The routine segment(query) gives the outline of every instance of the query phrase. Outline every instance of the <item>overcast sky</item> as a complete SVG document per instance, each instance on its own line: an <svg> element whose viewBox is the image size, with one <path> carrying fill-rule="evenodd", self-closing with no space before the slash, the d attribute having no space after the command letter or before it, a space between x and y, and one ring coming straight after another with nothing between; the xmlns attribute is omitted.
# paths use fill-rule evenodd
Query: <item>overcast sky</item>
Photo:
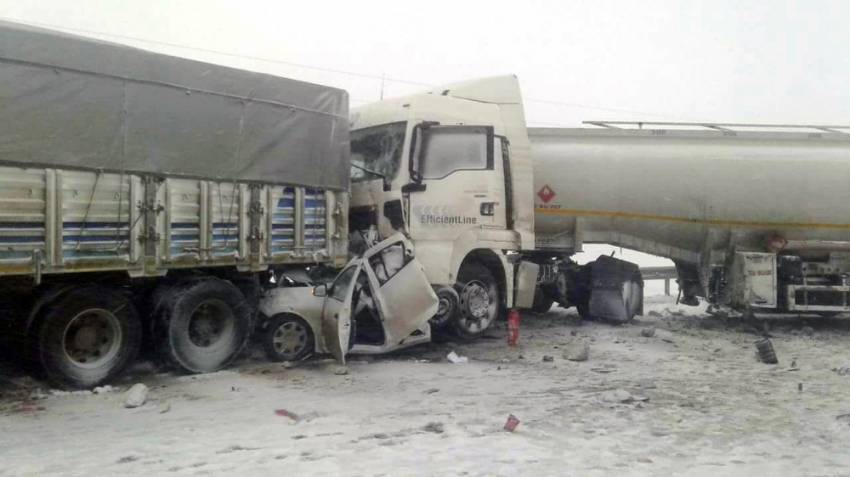
<svg viewBox="0 0 850 477"><path fill-rule="evenodd" d="M587 119L701 120L747 122L850 124L850 1L726 1L539 1L507 2L419 1L311 1L137 0L0 0L0 18L62 28L68 31L176 55L340 87L349 90L354 106L380 98L383 74L385 96L405 94L430 86L483 76L511 73L519 76L524 91L528 121L534 125L576 125ZM163 43L319 67L315 69L172 46ZM350 71L356 76L326 70Z"/></svg>

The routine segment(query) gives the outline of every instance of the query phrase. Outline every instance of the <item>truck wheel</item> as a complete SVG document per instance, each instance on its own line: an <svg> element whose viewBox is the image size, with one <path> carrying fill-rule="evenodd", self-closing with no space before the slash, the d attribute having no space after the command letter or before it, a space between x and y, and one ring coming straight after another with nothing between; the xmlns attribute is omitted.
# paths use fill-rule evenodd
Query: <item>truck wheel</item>
<svg viewBox="0 0 850 477"><path fill-rule="evenodd" d="M37 356L49 381L60 386L83 389L99 385L117 376L138 355L142 334L141 326L136 310L128 296L115 288L100 286L86 286L70 291L48 308L38 330L37 339Z"/></svg>
<svg viewBox="0 0 850 477"><path fill-rule="evenodd" d="M460 289L459 293L459 310L453 323L454 331L460 338L469 340L476 339L484 333L498 315L501 304L497 282L488 269L484 265L473 263L462 267L459 276Z"/></svg>
<svg viewBox="0 0 850 477"><path fill-rule="evenodd" d="M244 347L252 329L252 308L238 288L228 281L216 278L211 278L191 282L168 294L167 301L162 305L160 318L165 340L162 354L168 362L192 373L212 372L222 368L231 362Z"/></svg>
<svg viewBox="0 0 850 477"><path fill-rule="evenodd" d="M460 298L458 294L453 288L447 287L440 287L435 290L438 300L438 312L429 320L432 330L440 330L444 328L455 319L455 316L458 312Z"/></svg>
<svg viewBox="0 0 850 477"><path fill-rule="evenodd" d="M263 339L263 343L267 357L272 361L299 361L313 353L315 349L315 338L310 326L302 319L293 315L276 315L269 320Z"/></svg>
<svg viewBox="0 0 850 477"><path fill-rule="evenodd" d="M548 312L552 307L554 303L553 299L549 297L547 293L539 287L535 290L535 294L532 306L532 310L534 313L541 314Z"/></svg>

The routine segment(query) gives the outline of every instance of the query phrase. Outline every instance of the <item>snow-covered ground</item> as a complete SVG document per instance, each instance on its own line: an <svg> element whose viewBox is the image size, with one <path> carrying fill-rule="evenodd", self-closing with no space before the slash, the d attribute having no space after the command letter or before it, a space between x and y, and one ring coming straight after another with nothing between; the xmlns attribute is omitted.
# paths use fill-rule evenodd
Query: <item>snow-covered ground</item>
<svg viewBox="0 0 850 477"><path fill-rule="evenodd" d="M573 312L556 308L545 315L523 317L520 347L506 347L503 324L491 332L491 338L468 344L445 342L411 349L385 357L354 358L344 375L333 361L312 360L291 368L247 358L230 370L199 376L178 376L141 370L102 393L53 393L32 401L31 380L17 375L0 387L0 475L287 475L535 475L711 475L850 475L850 416L850 377L831 369L850 366L850 330L840 321L769 321L780 365L764 365L754 359L753 335L746 326L674 305L668 298L652 298L645 315L628 327L579 322ZM151 387L147 404L135 409L125 409L123 391L136 381ZM590 360L576 363L563 357L587 343ZM465 364L450 364L444 357L452 350L471 359ZM521 421L514 433L501 429L510 413ZM654 337L640 335L648 327L656 327ZM297 420L278 413L282 409L298 416Z"/></svg>

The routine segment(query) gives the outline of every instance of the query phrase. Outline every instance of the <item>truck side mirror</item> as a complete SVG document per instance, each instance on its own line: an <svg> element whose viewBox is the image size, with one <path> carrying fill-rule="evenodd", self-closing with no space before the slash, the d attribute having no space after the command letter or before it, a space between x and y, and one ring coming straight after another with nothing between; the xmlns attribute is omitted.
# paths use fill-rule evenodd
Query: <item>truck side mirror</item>
<svg viewBox="0 0 850 477"><path fill-rule="evenodd" d="M325 284L319 284L314 287L313 290L312 294L317 297L323 297L327 296L327 285Z"/></svg>

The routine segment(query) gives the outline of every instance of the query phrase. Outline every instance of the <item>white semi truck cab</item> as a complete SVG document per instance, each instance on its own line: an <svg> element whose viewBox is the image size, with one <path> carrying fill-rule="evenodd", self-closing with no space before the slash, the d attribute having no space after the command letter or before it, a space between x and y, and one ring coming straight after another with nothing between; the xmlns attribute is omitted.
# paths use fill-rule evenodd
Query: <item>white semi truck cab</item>
<svg viewBox="0 0 850 477"><path fill-rule="evenodd" d="M481 334L503 310L523 305L515 302L519 271L536 270L528 264L546 265L544 273L562 256L575 250L537 250L534 226L535 204L534 172L518 79L506 76L453 85L409 97L387 100L353 110L351 117L352 186L350 216L351 244L365 247L379 239L402 231L415 243L417 256L440 300L440 310L432 323L438 326L451 324L462 337L472 338ZM612 317L638 312L639 300L628 310L617 311ZM622 261L630 280L638 269ZM538 292L538 307L553 303ZM589 304L583 295L580 303L583 313ZM565 305L571 302L565 297L556 300Z"/></svg>

